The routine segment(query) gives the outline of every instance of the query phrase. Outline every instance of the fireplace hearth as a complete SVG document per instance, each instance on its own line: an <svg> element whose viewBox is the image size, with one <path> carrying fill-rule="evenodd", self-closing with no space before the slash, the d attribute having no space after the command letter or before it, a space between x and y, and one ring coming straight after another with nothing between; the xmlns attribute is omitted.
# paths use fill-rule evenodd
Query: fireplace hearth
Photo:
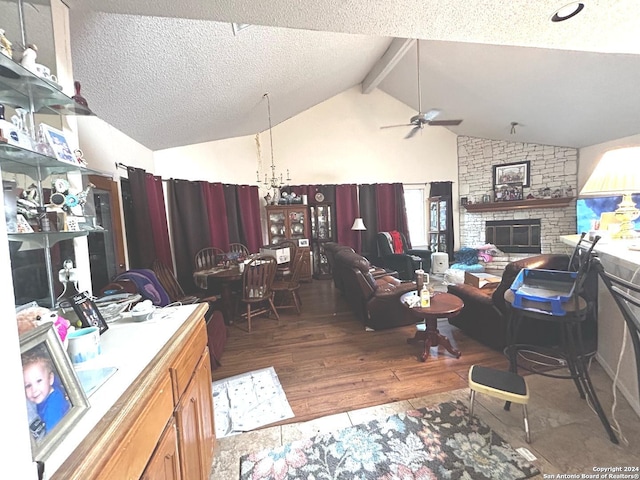
<svg viewBox="0 0 640 480"><path fill-rule="evenodd" d="M492 244L505 253L541 253L541 234L540 219L515 219L511 220L486 221L485 228L485 241Z"/></svg>

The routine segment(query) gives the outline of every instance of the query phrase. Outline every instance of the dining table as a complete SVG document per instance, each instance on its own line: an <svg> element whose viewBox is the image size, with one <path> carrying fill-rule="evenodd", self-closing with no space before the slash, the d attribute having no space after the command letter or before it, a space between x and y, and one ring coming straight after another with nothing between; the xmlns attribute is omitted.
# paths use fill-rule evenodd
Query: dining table
<svg viewBox="0 0 640 480"><path fill-rule="evenodd" d="M228 266L220 266L194 271L193 274L194 283L200 288L204 290L211 288L219 288L221 293L221 309L226 323L231 324L235 315L235 305L234 290L237 290L239 285L242 281L242 273L238 264L232 264Z"/></svg>

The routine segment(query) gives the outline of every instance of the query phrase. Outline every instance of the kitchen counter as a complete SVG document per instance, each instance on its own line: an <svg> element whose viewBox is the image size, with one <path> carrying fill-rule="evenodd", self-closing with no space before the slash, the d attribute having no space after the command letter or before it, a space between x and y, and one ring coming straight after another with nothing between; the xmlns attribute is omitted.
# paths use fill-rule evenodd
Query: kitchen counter
<svg viewBox="0 0 640 480"><path fill-rule="evenodd" d="M113 368L117 369L105 382L96 388L88 398L90 407L45 461L45 471L48 477L52 476L73 453L123 395L143 374L182 329L187 324L198 320L198 315L193 315L201 304L157 308L151 319L143 322L135 322L129 318L109 324L109 328L101 337L101 354L98 358L79 367L84 370L88 369Z"/></svg>

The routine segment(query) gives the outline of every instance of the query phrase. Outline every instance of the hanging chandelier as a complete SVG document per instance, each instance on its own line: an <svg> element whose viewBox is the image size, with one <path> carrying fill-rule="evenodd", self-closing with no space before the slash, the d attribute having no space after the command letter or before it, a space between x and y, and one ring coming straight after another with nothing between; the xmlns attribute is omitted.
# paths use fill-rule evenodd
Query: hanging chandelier
<svg viewBox="0 0 640 480"><path fill-rule="evenodd" d="M267 173L264 174L264 181L261 181L260 176L260 170L257 171L257 182L260 183L267 188L271 188L276 189L284 185L284 181L289 182L291 181L289 170L286 170L286 179L284 179L282 173L278 176L276 173L276 167L274 161L274 159L272 129L272 124L270 104L270 98L268 93L265 93L262 97L267 99L269 130L270 141L271 169L271 177L269 178Z"/></svg>

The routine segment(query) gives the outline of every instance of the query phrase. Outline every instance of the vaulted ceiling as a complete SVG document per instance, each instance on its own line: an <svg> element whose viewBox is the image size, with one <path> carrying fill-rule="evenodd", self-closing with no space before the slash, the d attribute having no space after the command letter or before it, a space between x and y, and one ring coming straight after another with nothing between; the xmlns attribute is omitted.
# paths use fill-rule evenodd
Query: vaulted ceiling
<svg viewBox="0 0 640 480"><path fill-rule="evenodd" d="M83 83L82 92L97 115L152 150L253 134L269 128L264 93L269 91L274 125L363 82L366 88L378 88L418 111L416 44L402 39L420 38L420 69L422 109L440 108L440 119L464 119L459 126L447 127L456 134L543 144L581 147L640 133L640 43L637 31L640 15L635 0L590 0L581 13L566 22L552 23L549 17L568 0L405 0L397 2L362 0L269 1L227 0L176 2L168 0L69 0L72 55L75 78ZM249 28L235 33L230 22L252 24ZM407 123L408 118L388 118L388 124ZM517 122L516 133L511 133L511 122Z"/></svg>

